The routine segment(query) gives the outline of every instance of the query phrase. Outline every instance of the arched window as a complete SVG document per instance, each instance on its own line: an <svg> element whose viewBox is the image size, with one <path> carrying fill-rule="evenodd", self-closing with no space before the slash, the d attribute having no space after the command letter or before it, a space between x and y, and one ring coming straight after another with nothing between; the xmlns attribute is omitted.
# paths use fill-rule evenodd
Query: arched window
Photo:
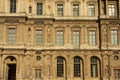
<svg viewBox="0 0 120 80"><path fill-rule="evenodd" d="M94 57L91 57L91 77L98 77L98 58Z"/></svg>
<svg viewBox="0 0 120 80"><path fill-rule="evenodd" d="M16 0L10 0L10 13L16 13Z"/></svg>
<svg viewBox="0 0 120 80"><path fill-rule="evenodd" d="M81 75L81 68L80 65L81 67L80 62L80 57L74 57L74 77L80 77Z"/></svg>
<svg viewBox="0 0 120 80"><path fill-rule="evenodd" d="M57 60L57 77L63 77L64 75L64 64L65 66L64 62L64 58L62 57L58 57Z"/></svg>

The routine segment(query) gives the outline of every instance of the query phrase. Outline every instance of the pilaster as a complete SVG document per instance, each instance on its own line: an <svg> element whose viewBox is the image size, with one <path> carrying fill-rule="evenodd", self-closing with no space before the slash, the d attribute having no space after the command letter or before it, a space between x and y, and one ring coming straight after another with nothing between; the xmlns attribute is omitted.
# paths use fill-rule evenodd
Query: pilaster
<svg viewBox="0 0 120 80"><path fill-rule="evenodd" d="M2 50L0 50L0 80L1 80L2 76L1 73L2 75Z"/></svg>
<svg viewBox="0 0 120 80"><path fill-rule="evenodd" d="M106 12L106 18L108 15L108 6L107 8L108 4L108 0L105 0L105 12L106 10L105 14Z"/></svg>
<svg viewBox="0 0 120 80"><path fill-rule="evenodd" d="M88 67L89 69L88 62L89 64L88 60L89 60L87 55L85 53L84 58L84 63L83 68L84 66L84 72L83 76L84 80L88 80L89 75L87 74L89 74L88 70L89 72Z"/></svg>
<svg viewBox="0 0 120 80"><path fill-rule="evenodd" d="M5 6L4 7L6 0L0 0L0 14L3 14L5 11L4 12L5 8L4 10Z"/></svg>
<svg viewBox="0 0 120 80"><path fill-rule="evenodd" d="M119 12L118 16L120 19L120 0L118 0L118 14Z"/></svg>

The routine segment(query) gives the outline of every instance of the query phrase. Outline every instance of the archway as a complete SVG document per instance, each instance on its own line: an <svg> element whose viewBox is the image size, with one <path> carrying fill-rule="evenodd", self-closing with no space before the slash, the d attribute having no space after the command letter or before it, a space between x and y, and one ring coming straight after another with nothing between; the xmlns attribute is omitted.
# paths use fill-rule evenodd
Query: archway
<svg viewBox="0 0 120 80"><path fill-rule="evenodd" d="M16 58L12 56L8 56L5 60L5 79L8 80L16 80Z"/></svg>

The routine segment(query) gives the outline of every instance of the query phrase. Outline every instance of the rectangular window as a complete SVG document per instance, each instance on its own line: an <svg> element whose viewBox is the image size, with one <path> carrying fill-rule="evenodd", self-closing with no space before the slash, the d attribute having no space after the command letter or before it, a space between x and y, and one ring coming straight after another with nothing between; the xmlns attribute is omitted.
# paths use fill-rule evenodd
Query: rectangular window
<svg viewBox="0 0 120 80"><path fill-rule="evenodd" d="M95 5L93 4L89 4L88 9L89 16L95 16Z"/></svg>
<svg viewBox="0 0 120 80"><path fill-rule="evenodd" d="M38 78L36 79L41 78L41 69L35 69L35 78Z"/></svg>
<svg viewBox="0 0 120 80"><path fill-rule="evenodd" d="M38 45L42 45L42 30L36 30L36 44Z"/></svg>
<svg viewBox="0 0 120 80"><path fill-rule="evenodd" d="M16 0L10 0L10 13L16 13Z"/></svg>
<svg viewBox="0 0 120 80"><path fill-rule="evenodd" d="M96 43L96 33L93 29L93 31L89 31L89 44L91 45L95 45Z"/></svg>
<svg viewBox="0 0 120 80"><path fill-rule="evenodd" d="M118 45L118 31L116 30L111 30L111 44L114 45Z"/></svg>
<svg viewBox="0 0 120 80"><path fill-rule="evenodd" d="M14 44L16 39L16 29L14 28L9 28L8 31L8 43L10 44Z"/></svg>
<svg viewBox="0 0 120 80"><path fill-rule="evenodd" d="M79 4L73 4L73 16L79 16Z"/></svg>
<svg viewBox="0 0 120 80"><path fill-rule="evenodd" d="M115 80L120 80L120 69L114 69L114 76Z"/></svg>
<svg viewBox="0 0 120 80"><path fill-rule="evenodd" d="M74 48L79 48L80 40L80 35L79 31L73 31L73 44Z"/></svg>
<svg viewBox="0 0 120 80"><path fill-rule="evenodd" d="M59 46L63 46L64 44L64 34L62 30L58 30L57 33L57 45Z"/></svg>
<svg viewBox="0 0 120 80"><path fill-rule="evenodd" d="M37 3L37 15L42 15L43 13L43 4L41 3Z"/></svg>
<svg viewBox="0 0 120 80"><path fill-rule="evenodd" d="M57 16L63 16L63 4L57 4Z"/></svg>
<svg viewBox="0 0 120 80"><path fill-rule="evenodd" d="M29 13L32 13L32 6L29 6Z"/></svg>
<svg viewBox="0 0 120 80"><path fill-rule="evenodd" d="M108 6L109 12L109 16L115 16L115 5L113 4L109 4Z"/></svg>

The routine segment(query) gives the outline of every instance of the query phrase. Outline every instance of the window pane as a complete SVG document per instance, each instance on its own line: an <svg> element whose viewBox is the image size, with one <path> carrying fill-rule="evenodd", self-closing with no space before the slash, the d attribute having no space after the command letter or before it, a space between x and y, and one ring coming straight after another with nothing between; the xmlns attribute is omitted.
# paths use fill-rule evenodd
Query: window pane
<svg viewBox="0 0 120 80"><path fill-rule="evenodd" d="M43 11L43 4L41 3L37 3L37 15L42 15Z"/></svg>
<svg viewBox="0 0 120 80"><path fill-rule="evenodd" d="M10 0L10 13L15 13L16 11L16 0Z"/></svg>
<svg viewBox="0 0 120 80"><path fill-rule="evenodd" d="M63 31L57 31L57 45L59 46L63 46L64 42L64 36Z"/></svg>
<svg viewBox="0 0 120 80"><path fill-rule="evenodd" d="M79 57L75 57L74 60L74 77L80 77L80 58Z"/></svg>
<svg viewBox="0 0 120 80"><path fill-rule="evenodd" d="M91 77L98 77L98 69L97 58L93 58L95 57L91 58Z"/></svg>
<svg viewBox="0 0 120 80"><path fill-rule="evenodd" d="M12 44L15 43L16 33L16 29L14 28L9 28L8 31L8 43Z"/></svg>
<svg viewBox="0 0 120 80"><path fill-rule="evenodd" d="M35 69L35 78L41 78L41 69Z"/></svg>
<svg viewBox="0 0 120 80"><path fill-rule="evenodd" d="M64 59L62 57L58 57L57 60L57 77L63 77L64 75Z"/></svg>
<svg viewBox="0 0 120 80"><path fill-rule="evenodd" d="M117 30L111 30L111 44L114 45L118 45L118 34Z"/></svg>
<svg viewBox="0 0 120 80"><path fill-rule="evenodd" d="M42 30L36 30L36 44L38 45L42 45Z"/></svg>
<svg viewBox="0 0 120 80"><path fill-rule="evenodd" d="M109 12L109 16L115 16L115 5L113 4L109 4L108 6L109 10L108 8Z"/></svg>
<svg viewBox="0 0 120 80"><path fill-rule="evenodd" d="M94 31L89 31L89 44L91 45L95 45L96 43L96 32Z"/></svg>
<svg viewBox="0 0 120 80"><path fill-rule="evenodd" d="M59 16L63 16L63 4L57 4L57 15Z"/></svg>
<svg viewBox="0 0 120 80"><path fill-rule="evenodd" d="M94 4L89 4L88 8L89 16L95 16L95 8Z"/></svg>
<svg viewBox="0 0 120 80"><path fill-rule="evenodd" d="M80 40L80 35L79 31L73 31L73 47L75 48L79 48Z"/></svg>
<svg viewBox="0 0 120 80"><path fill-rule="evenodd" d="M79 16L79 4L73 4L73 16Z"/></svg>
<svg viewBox="0 0 120 80"><path fill-rule="evenodd" d="M33 7L29 6L29 13L32 13L32 8Z"/></svg>
<svg viewBox="0 0 120 80"><path fill-rule="evenodd" d="M114 69L114 79L116 80L120 80L120 69Z"/></svg>

